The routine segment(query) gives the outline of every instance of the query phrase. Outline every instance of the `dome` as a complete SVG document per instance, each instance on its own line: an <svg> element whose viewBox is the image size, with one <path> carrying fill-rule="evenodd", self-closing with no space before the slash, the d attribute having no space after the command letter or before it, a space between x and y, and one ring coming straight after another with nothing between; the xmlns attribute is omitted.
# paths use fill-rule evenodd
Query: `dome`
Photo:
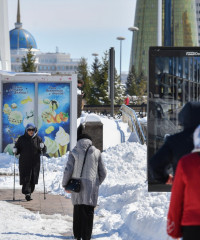
<svg viewBox="0 0 200 240"><path fill-rule="evenodd" d="M23 48L29 48L31 47L37 49L37 45L35 40L33 36L26 30L22 28L16 28L10 31L10 49L13 50Z"/></svg>

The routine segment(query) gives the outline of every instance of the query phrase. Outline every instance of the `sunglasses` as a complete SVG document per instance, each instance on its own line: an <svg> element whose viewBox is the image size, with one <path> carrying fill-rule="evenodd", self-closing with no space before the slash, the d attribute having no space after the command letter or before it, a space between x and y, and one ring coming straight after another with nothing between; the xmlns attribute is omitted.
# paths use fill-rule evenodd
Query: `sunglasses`
<svg viewBox="0 0 200 240"><path fill-rule="evenodd" d="M29 129L26 131L35 131L35 129Z"/></svg>

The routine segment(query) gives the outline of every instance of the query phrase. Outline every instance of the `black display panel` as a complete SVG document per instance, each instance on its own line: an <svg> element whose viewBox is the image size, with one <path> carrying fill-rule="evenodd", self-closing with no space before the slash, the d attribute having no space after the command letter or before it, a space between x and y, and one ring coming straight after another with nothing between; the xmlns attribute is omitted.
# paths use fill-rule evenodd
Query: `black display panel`
<svg viewBox="0 0 200 240"><path fill-rule="evenodd" d="M187 101L200 101L200 47L149 47L149 70L148 93L148 123L147 146L147 168L149 169L149 163L151 158L163 144L166 136L176 133L182 130L182 128L179 124L178 119L178 114ZM149 171L148 172L148 191L171 191L171 186L163 184L152 184L149 178ZM171 166L167 166L170 173L174 174Z"/></svg>

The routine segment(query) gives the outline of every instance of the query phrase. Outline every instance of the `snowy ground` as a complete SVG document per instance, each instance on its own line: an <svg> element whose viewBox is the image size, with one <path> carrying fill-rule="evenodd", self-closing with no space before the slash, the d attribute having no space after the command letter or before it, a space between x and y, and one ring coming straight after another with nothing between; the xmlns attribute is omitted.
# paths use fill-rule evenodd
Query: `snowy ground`
<svg viewBox="0 0 200 240"><path fill-rule="evenodd" d="M102 155L108 172L107 177L100 189L99 204L95 212L95 217L93 235L93 239L106 240L156 240L167 239L166 230L166 217L168 209L170 193L147 193L146 170L146 146L135 142L129 142L135 138L131 134L126 125L119 120L109 119L105 117L99 117L104 125L104 151ZM72 219L68 216L62 216L58 214L51 216L33 213L19 206L13 205L9 203L0 201L0 240L17 240L66 239L70 238L64 237L60 234L71 229L72 223ZM45 174L45 181L49 192L53 194L64 194L61 184L63 168L67 160L68 154L60 158L53 158L49 159L44 156ZM11 173L13 170L14 157L4 154L0 154L0 173ZM13 177L6 176L0 176L0 188L12 188L13 184ZM42 177L40 174L40 181L35 190L43 190ZM87 114L84 114L78 123L83 122ZM17 177L17 187L20 188ZM7 216L13 216L9 219Z"/></svg>

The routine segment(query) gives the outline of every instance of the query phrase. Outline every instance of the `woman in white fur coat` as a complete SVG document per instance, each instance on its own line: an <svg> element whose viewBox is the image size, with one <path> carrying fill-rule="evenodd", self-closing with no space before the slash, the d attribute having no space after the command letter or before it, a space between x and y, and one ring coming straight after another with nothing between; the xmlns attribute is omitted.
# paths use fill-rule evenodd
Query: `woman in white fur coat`
<svg viewBox="0 0 200 240"><path fill-rule="evenodd" d="M64 172L62 184L64 188L67 184L70 178L79 178L83 167L81 182L81 191L78 193L71 193L71 199L74 206L73 219L73 228L74 238L78 240L89 240L91 239L93 224L94 213L94 209L97 205L99 186L104 180L106 176L106 170L103 162L101 156L101 152L96 147L92 145L92 140L90 136L86 134L82 134L83 127L81 124L78 129L77 138L77 143L73 150L70 152L69 156ZM85 155L86 155L85 164L83 165Z"/></svg>

